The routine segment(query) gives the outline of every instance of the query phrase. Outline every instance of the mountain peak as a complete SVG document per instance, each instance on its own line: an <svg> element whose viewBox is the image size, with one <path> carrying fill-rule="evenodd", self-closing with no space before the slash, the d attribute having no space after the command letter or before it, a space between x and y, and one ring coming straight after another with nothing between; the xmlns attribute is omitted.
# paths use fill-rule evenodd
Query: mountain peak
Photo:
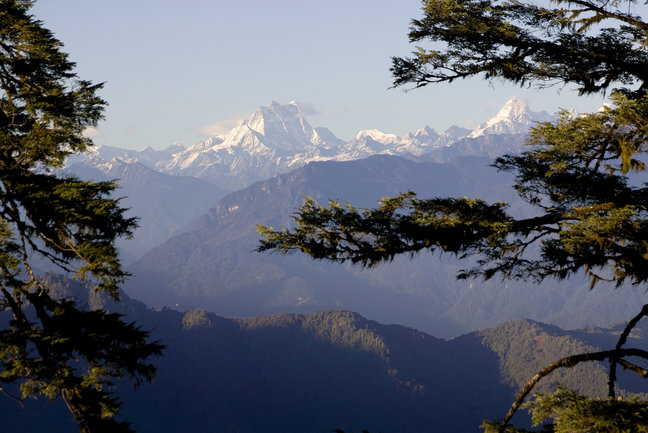
<svg viewBox="0 0 648 433"><path fill-rule="evenodd" d="M494 117L482 124L471 133L469 137L474 138L485 135L492 134L526 134L530 128L538 122L548 121L552 119L551 115L544 111L540 112L533 112L529 107L525 101L515 96L508 100L505 104Z"/></svg>
<svg viewBox="0 0 648 433"><path fill-rule="evenodd" d="M299 122L303 119L299 106L295 103L283 104L273 101L266 106L259 107L253 115L242 124L256 131L264 133L265 128L270 124L284 125L282 129L286 129L286 122Z"/></svg>
<svg viewBox="0 0 648 433"><path fill-rule="evenodd" d="M304 117L300 105L294 101L284 104L272 100L268 105L259 107L253 114L223 136L199 143L176 155L160 167L167 172L178 172L211 180L231 188L238 188L313 161L333 158L344 143L325 128L313 128Z"/></svg>
<svg viewBox="0 0 648 433"><path fill-rule="evenodd" d="M294 101L292 101L287 104L281 104L275 101L273 101L265 107L261 107L256 111L262 113L266 116L275 117L282 119L282 120L299 119L303 118L300 106Z"/></svg>
<svg viewBox="0 0 648 433"><path fill-rule="evenodd" d="M529 107L524 100L514 95L510 100L508 100L505 104L500 110L496 116L496 118L519 118L531 113Z"/></svg>
<svg viewBox="0 0 648 433"><path fill-rule="evenodd" d="M377 129L365 129L367 130L362 130L358 132L355 138L358 139L362 139L363 137L367 137L379 142L393 142L399 139L396 135L392 134L385 133Z"/></svg>

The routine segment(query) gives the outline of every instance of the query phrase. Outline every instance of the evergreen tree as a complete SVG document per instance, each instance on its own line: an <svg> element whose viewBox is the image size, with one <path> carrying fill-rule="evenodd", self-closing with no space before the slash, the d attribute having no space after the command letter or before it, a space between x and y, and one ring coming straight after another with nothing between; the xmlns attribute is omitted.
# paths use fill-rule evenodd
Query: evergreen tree
<svg viewBox="0 0 648 433"><path fill-rule="evenodd" d="M110 390L113 379L129 375L137 382L151 379L155 371L148 358L161 353L162 345L148 341L148 333L118 316L102 310L87 310L76 305L73 299L58 299L37 276L33 263L48 262L83 281L93 289L119 299L119 285L127 275L121 268L114 244L117 237L130 235L135 223L110 195L117 185L111 182L85 182L73 177L57 174L67 156L87 150L93 143L82 132L100 121L105 103L96 93L102 87L79 79L73 71L74 65L61 50L62 44L28 12L32 2L21 0L1 0L0 5L0 220L0 317L6 326L0 332L0 393L19 401L29 397L62 398L83 432L130 431L128 423L116 421L113 416L121 406Z"/></svg>
<svg viewBox="0 0 648 433"><path fill-rule="evenodd" d="M648 24L635 12L636 2L627 0L555 0L551 2L462 0L423 0L423 18L411 21L410 41L429 43L431 48L418 47L411 57L393 59L394 86L419 86L476 76L538 86L569 85L582 94L609 92L611 104L599 112L577 117L563 111L557 121L539 125L531 131L525 152L496 159L495 167L515 174L515 187L523 200L538 209L534 218L516 218L508 213L506 204L466 198L419 199L413 192L382 200L376 209L359 209L332 201L327 208L309 200L296 211L294 229L258 228L264 238L258 250L303 251L314 258L342 262L349 261L370 267L404 253L412 255L422 250L442 251L476 258L476 265L459 273L459 278L501 276L505 278L563 279L582 271L589 277L593 288L599 282L643 284L648 280L648 191L645 180L648 139ZM571 366L581 361L610 360L609 401L600 404L561 394L540 399L534 407L537 420L554 418L557 431L618 431L602 429L593 430L584 416L580 428L563 429L561 416L585 405L594 413L610 414L599 409L606 404L615 407L616 364L620 363L642 375L647 372L623 358L631 355L647 358L648 352L622 348L632 327L648 312L647 306L630 322L614 350L560 360L545 369L523 391L502 424L485 424L486 429L513 429L506 424L539 379L555 368ZM635 432L647 427L644 415L636 417Z"/></svg>

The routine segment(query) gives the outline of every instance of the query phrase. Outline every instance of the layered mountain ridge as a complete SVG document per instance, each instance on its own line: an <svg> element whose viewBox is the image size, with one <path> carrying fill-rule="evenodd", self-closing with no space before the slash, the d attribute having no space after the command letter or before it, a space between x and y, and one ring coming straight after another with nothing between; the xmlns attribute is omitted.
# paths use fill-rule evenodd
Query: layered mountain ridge
<svg viewBox="0 0 648 433"><path fill-rule="evenodd" d="M186 148L178 144L160 151L149 148L139 152L104 146L84 161L69 165L70 171L94 179L118 178L125 205L141 216L145 230L157 223L169 240L148 252L129 268L135 277L124 287L127 293L154 305L176 305L153 310L123 294L124 304L104 305L105 300L86 294L88 306L114 309L139 323L168 346L159 362L157 379L134 393L119 394L126 403L124 414L138 431L183 431L290 432L345 430L417 432L478 431L481 420L502 415L516 392L538 369L562 356L613 347L622 327L566 331L528 319L509 320L524 316L570 328L624 321L646 295L624 286L621 291L590 290L586 282L574 277L569 284L516 285L508 281L454 281L459 264L447 256L404 257L371 270L313 261L301 255L287 256L253 253L258 240L254 224L289 225L291 216L306 194L323 203L332 198L370 207L381 197L413 189L422 196L467 196L508 202L513 213L529 212L513 191L508 173L498 173L490 166L491 156L519 149L532 122L545 119L514 98L494 118L472 131L455 126L441 133L428 126L402 137L375 130L361 131L346 143L324 128L315 128L306 122L298 104L269 104L226 134ZM9 404L0 404L0 420L7 431L75 431L67 418L48 418L55 406L29 401L25 406L37 415L28 417ZM555 379L591 395L606 395L606 370L596 363L548 378L539 390L548 390ZM629 339L644 346L647 329L638 326ZM643 389L622 375L619 382L624 390ZM450 340L443 340L401 325L383 325L379 322L406 324ZM136 233L139 255L144 249L143 234ZM250 316L262 313L271 315L233 319L217 315ZM66 298L65 283L52 282ZM221 186L238 189L226 196ZM198 308L177 307L178 302Z"/></svg>
<svg viewBox="0 0 648 433"><path fill-rule="evenodd" d="M122 260L128 264L155 246L169 238L172 234L215 205L228 191L204 180L188 176L174 176L159 172L148 165L138 156L123 149L111 148L102 150L118 155L107 161L95 155L90 158L70 164L66 170L83 179L92 179L96 181L117 180L119 185L115 195L121 200L120 204L127 209L126 216L138 218L138 226L134 232L134 237L130 239L120 239L117 244L120 249ZM151 149L141 152L154 161L159 154Z"/></svg>
<svg viewBox="0 0 648 433"><path fill-rule="evenodd" d="M371 269L312 260L303 254L285 255L254 252L260 238L254 227L258 224L276 227L291 226L291 216L307 195L322 205L332 198L361 207L373 207L383 197L414 190L421 197L480 197L490 202L505 201L514 215L531 216L533 210L518 197L509 173L500 173L490 166L490 158L464 157L449 163L416 162L398 156L375 155L366 159L342 162L332 161L315 162L227 195L181 233L143 255L129 270L133 275L125 288L131 295L153 306L181 304L201 307L228 316L246 316L284 312L306 313L321 309L345 308L384 322L405 324L441 337L452 336L519 317L525 317L567 327L608 324L626 319L633 306L644 304L645 293L629 288L618 290L599 288L591 292L585 279L577 277L561 283L551 280L538 285L531 282L490 280L457 281L455 277L459 269L473 266L469 261L458 262L452 255L439 256L426 253L413 257L400 257Z"/></svg>
<svg viewBox="0 0 648 433"><path fill-rule="evenodd" d="M220 314L239 316L285 312L305 313L328 308L346 308L379 320L405 324L446 337L521 316L565 326L602 325L627 318L628 310L641 301L641 294L629 289L620 295L600 290L590 294L586 283L577 278L560 285L549 282L541 286L516 282L456 282L457 268L468 266L444 257L442 261L424 254L412 261L406 257L367 272L360 269L317 262L298 255L290 257L253 252L259 241L254 225L290 226L292 213L308 195L324 205L329 198L363 207L374 207L380 198L414 190L422 197L465 196L508 202L513 213L529 212L512 187L511 177L488 166L494 156L520 150L533 119L543 119L542 114L534 113L521 100L513 98L492 120L472 132L456 127L440 133L428 127L402 137L375 130L362 131L346 144L327 130L310 126L296 103L284 105L274 103L262 108L223 137L216 137L186 149L176 145L158 152L150 148L140 152L101 147L91 158L70 168L88 178L118 178L121 188L117 193L133 214L143 217L135 239L121 244L133 277L125 287L130 293L152 305L191 305L211 309ZM212 172L234 185L262 177L261 181L227 194L203 177ZM177 174L202 169L202 179ZM159 166L174 163L178 171L165 173ZM101 154L114 157L107 161Z"/></svg>

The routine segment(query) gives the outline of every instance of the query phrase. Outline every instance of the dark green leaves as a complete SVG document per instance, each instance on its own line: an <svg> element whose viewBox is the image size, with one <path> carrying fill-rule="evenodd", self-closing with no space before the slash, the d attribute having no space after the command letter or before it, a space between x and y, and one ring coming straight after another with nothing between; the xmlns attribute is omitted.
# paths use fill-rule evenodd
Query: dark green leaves
<svg viewBox="0 0 648 433"><path fill-rule="evenodd" d="M28 169L41 168L41 163L45 166L59 166L70 153L83 151L92 143L81 135L84 129L95 124L101 119L105 102L96 93L101 86L77 78L73 71L74 65L61 50L62 44L46 29L27 12L30 2L9 0L0 3L0 86L2 90L0 97L0 171L18 168Z"/></svg>
<svg viewBox="0 0 648 433"><path fill-rule="evenodd" d="M555 393L539 394L531 401L523 406L531 412L533 421L536 426L549 422L540 431L545 431L557 433L599 433L624 432L643 433L648 432L648 402L636 399L627 400L606 398L591 399L560 386ZM501 431L515 433L529 432L527 430L519 429L509 425L502 431L498 422L489 422L482 425L486 433L491 433Z"/></svg>
<svg viewBox="0 0 648 433"><path fill-rule="evenodd" d="M116 185L111 182L83 182L76 178L53 174L70 154L83 151L93 143L81 133L100 119L105 103L96 93L102 86L77 79L67 55L61 51L62 44L27 12L31 2L15 0L0 1L0 318L9 325L0 331L0 392L18 399L42 395L49 399L62 398L78 423L82 432L131 431L127 424L113 420L121 405L110 390L115 379L127 376L138 382L152 379L155 370L149 359L161 353L162 345L148 341L148 333L125 321L118 315L77 305L74 300L60 299L52 294L46 282L41 282L33 268L33 260L44 260L60 270L86 282L88 290L104 291L117 300L119 296L119 286L127 275L121 268L115 244L117 237L130 236L136 219L126 217L117 200L111 197Z"/></svg>
<svg viewBox="0 0 648 433"><path fill-rule="evenodd" d="M71 301L50 298L44 289L36 289L25 293L25 299L32 307L27 309L28 314L33 315L32 319L18 318L11 321L9 328L0 332L0 358L2 362L0 373L0 383L19 383L22 397L34 397L40 394L50 399L63 398L70 407L78 423L111 426L118 424L110 419L119 409L119 403L108 390L113 384L112 379L128 375L138 381L151 379L155 370L152 364L143 360L153 355L159 355L162 347L158 344L147 342L148 333L131 324L123 322L120 316L100 310L81 310Z"/></svg>
<svg viewBox="0 0 648 433"><path fill-rule="evenodd" d="M273 249L285 252L297 249L309 254L314 258L336 261L349 261L371 266L402 253L413 254L423 249L436 249L457 254L462 254L479 246L487 247L492 242L497 243L500 236L510 230L510 222L504 211L504 204L488 205L482 201L465 199L441 199L419 200L412 192L395 197L383 199L378 208L370 210L358 210L350 205L343 206L337 202L330 202L329 208L322 207L309 200L297 210L295 218L298 227L292 232L285 229L279 232L266 227L259 227L260 233L266 237L258 251Z"/></svg>

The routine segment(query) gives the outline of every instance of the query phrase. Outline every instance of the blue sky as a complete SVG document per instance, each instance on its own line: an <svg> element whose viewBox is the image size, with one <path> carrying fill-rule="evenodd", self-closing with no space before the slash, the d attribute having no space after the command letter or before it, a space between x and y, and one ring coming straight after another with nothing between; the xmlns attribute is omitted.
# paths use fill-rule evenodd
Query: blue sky
<svg viewBox="0 0 648 433"><path fill-rule="evenodd" d="M415 48L407 42L409 21L420 16L420 0L274 0L185 0L109 0L39 0L31 12L65 44L64 49L77 64L77 72L81 78L106 83L102 95L109 104L95 138L97 144L140 149L147 146L160 149L178 141L187 146L203 140L271 101L286 103L295 99L307 108L312 126L327 126L340 138L349 140L361 129L376 129L401 135L428 125L440 131L454 124L472 127L488 119L514 94L524 98L534 110L556 111L560 107L588 111L596 110L605 100L602 96L580 97L568 89L551 89L540 92L497 82L491 83L477 79L427 87L406 92L401 89L391 89L390 56L405 56Z"/></svg>

